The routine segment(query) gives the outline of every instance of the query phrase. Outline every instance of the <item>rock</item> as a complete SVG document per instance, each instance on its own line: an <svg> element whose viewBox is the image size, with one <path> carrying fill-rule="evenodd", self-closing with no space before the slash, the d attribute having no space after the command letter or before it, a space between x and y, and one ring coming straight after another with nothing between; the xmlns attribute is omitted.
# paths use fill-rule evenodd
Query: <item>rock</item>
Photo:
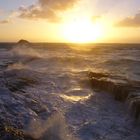
<svg viewBox="0 0 140 140"><path fill-rule="evenodd" d="M130 107L134 117L135 117L137 121L140 117L140 87L139 83L120 82L116 81L118 80L113 80L113 77L112 79L107 75L95 73L90 72L89 75L90 80L92 88L107 92L112 93L115 99L115 100L122 101L127 101Z"/></svg>
<svg viewBox="0 0 140 140"><path fill-rule="evenodd" d="M99 78L108 77L108 75L103 73L90 72L88 74L90 78L95 77L95 78Z"/></svg>
<svg viewBox="0 0 140 140"><path fill-rule="evenodd" d="M31 43L26 40L21 39L21 41L20 39L17 43L17 45L29 45Z"/></svg>
<svg viewBox="0 0 140 140"><path fill-rule="evenodd" d="M135 118L138 119L139 119L140 115L140 96L132 98L130 102L131 106L131 109L133 113Z"/></svg>
<svg viewBox="0 0 140 140"><path fill-rule="evenodd" d="M116 83L110 80L105 79L101 79L95 78L94 77L90 79L92 86L94 89L97 89L108 92L114 95L115 99L121 101L125 101L129 94L129 85L127 85L120 83Z"/></svg>

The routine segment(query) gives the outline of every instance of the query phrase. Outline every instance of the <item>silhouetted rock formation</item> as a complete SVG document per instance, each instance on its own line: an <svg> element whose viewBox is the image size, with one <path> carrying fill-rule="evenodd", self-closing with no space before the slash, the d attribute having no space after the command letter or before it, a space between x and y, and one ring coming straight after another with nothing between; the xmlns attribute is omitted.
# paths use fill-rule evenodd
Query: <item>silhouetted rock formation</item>
<svg viewBox="0 0 140 140"><path fill-rule="evenodd" d="M20 39L17 43L17 45L29 45L31 43L26 40L21 39L21 41Z"/></svg>
<svg viewBox="0 0 140 140"><path fill-rule="evenodd" d="M123 80L125 81L117 81L117 80L110 77L108 76L110 75L100 73L90 72L89 71L89 76L91 84L91 86L95 89L97 89L103 91L108 92L114 95L115 100L122 101L127 101L136 119L139 119L140 117L140 83L134 83L136 84L128 83L130 82Z"/></svg>

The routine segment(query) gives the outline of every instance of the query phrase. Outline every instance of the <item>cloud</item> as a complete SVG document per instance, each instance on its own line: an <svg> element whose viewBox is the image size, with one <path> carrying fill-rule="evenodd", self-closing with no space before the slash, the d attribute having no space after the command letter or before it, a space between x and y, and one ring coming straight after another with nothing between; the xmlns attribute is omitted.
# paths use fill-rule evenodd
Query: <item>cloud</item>
<svg viewBox="0 0 140 140"><path fill-rule="evenodd" d="M140 12L133 17L128 17L117 23L116 26L123 27L140 27Z"/></svg>
<svg viewBox="0 0 140 140"><path fill-rule="evenodd" d="M60 18L59 14L62 12L63 12L68 9L74 6L77 1L80 1L78 0L38 0L38 3L35 4L28 7L20 7L19 10L20 14L19 15L20 18L37 19L46 19L53 22L56 22L60 20Z"/></svg>
<svg viewBox="0 0 140 140"><path fill-rule="evenodd" d="M8 19L3 19L5 20L0 20L0 24L5 24L10 23L10 20Z"/></svg>
<svg viewBox="0 0 140 140"><path fill-rule="evenodd" d="M0 24L4 24L13 23L14 20L13 19L17 17L18 13L17 15L17 12L12 11L8 11L1 9L0 10Z"/></svg>

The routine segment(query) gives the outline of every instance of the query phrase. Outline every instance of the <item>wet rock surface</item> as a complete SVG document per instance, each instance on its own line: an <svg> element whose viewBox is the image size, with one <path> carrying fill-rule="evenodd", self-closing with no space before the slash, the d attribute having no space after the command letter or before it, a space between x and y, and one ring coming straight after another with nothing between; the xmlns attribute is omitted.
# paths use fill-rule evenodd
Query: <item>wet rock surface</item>
<svg viewBox="0 0 140 140"><path fill-rule="evenodd" d="M126 79L122 79L122 81L115 79L112 77L106 74L105 75L103 74L91 72L89 72L89 76L93 89L98 89L102 91L105 91L110 93L114 95L115 100L126 102L128 103L133 113L135 118L138 119L140 118L140 83L138 82L131 83Z"/></svg>

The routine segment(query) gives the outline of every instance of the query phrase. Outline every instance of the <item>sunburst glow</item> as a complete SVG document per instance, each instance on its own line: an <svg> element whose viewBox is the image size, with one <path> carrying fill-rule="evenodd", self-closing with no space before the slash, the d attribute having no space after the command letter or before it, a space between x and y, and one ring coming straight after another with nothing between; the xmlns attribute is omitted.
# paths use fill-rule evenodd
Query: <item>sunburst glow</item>
<svg viewBox="0 0 140 140"><path fill-rule="evenodd" d="M93 23L90 19L86 18L83 18L75 20L65 23L63 26L63 33L66 40L71 42L78 43L84 43L93 42L95 41L103 35L103 28L101 24L99 23Z"/></svg>

